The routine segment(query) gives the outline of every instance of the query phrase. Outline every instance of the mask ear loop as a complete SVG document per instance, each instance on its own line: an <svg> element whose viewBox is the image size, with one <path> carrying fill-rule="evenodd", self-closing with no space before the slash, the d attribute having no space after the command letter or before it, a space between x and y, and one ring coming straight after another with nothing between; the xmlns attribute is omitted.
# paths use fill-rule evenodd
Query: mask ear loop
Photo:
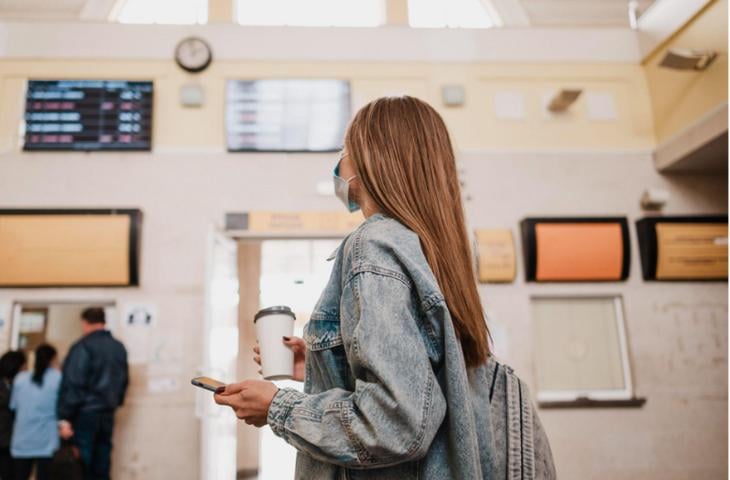
<svg viewBox="0 0 730 480"><path fill-rule="evenodd" d="M340 164L343 158L349 154L345 152L341 152L336 166L334 171L335 175L341 178L339 175L339 172ZM357 177L357 175L354 175L347 179L343 179L345 182L349 184L349 182L353 179Z"/></svg>

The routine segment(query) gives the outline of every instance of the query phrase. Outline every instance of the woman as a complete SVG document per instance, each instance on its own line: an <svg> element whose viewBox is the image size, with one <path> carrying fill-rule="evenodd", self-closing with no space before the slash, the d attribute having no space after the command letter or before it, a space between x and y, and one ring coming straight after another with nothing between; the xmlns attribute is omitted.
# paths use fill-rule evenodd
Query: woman
<svg viewBox="0 0 730 480"><path fill-rule="evenodd" d="M361 208L366 220L342 242L336 254L331 277L306 326L303 339L282 339L294 352L298 380L305 380L304 393L260 380L248 380L228 386L214 397L218 403L231 406L238 417L255 426L270 425L273 432L298 449L296 477L303 479L408 479L555 478L550 449L524 386L507 366L502 366L492 357L470 252L453 149L443 120L431 106L411 96L379 98L359 110L348 127L340 160L335 170L336 193L351 212Z"/></svg>
<svg viewBox="0 0 730 480"><path fill-rule="evenodd" d="M59 448L59 440L57 428L56 407L61 378L61 374L58 369L56 348L46 344L37 347L35 351L35 361L33 371L19 373L14 382L11 396L10 407L16 415L11 444L11 454L14 460L15 480L29 480L34 464L36 468L36 480L46 480L49 476L49 468L53 454Z"/></svg>
<svg viewBox="0 0 730 480"><path fill-rule="evenodd" d="M0 480L8 480L12 478L12 460L10 454L10 443L14 419L14 415L9 406L10 404L11 388L15 377L26 364L26 357L24 352L19 350L15 351L8 351L0 357Z"/></svg>

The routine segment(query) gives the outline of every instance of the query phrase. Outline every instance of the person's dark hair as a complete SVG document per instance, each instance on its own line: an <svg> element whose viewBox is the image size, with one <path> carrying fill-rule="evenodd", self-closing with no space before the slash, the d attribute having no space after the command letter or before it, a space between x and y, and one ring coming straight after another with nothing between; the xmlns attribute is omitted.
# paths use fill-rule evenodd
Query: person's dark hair
<svg viewBox="0 0 730 480"><path fill-rule="evenodd" d="M7 380L8 382L12 382L14 378L26 362L26 356L24 352L20 350L11 351L13 350L7 352L0 357L0 378Z"/></svg>
<svg viewBox="0 0 730 480"><path fill-rule="evenodd" d="M34 372L31 380L39 386L43 385L42 384L44 374L49 367L51 363L56 356L57 352L55 348L47 344L42 344L36 348L35 355Z"/></svg>
<svg viewBox="0 0 730 480"><path fill-rule="evenodd" d="M105 313L103 308L99 307L89 307L82 312L81 316L83 320L90 324L105 324Z"/></svg>

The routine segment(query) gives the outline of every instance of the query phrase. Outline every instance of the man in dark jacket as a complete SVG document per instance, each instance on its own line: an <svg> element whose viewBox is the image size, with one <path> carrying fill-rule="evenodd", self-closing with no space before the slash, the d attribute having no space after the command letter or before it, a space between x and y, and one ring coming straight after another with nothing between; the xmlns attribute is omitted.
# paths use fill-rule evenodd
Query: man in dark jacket
<svg viewBox="0 0 730 480"><path fill-rule="evenodd" d="M67 439L72 437L79 450L85 473L85 479L109 479L114 417L115 410L123 403L128 383L127 352L123 345L106 330L105 314L103 308L93 307L82 311L82 323L83 337L72 346L63 364L63 375L59 395L58 408L59 428L61 437Z"/></svg>

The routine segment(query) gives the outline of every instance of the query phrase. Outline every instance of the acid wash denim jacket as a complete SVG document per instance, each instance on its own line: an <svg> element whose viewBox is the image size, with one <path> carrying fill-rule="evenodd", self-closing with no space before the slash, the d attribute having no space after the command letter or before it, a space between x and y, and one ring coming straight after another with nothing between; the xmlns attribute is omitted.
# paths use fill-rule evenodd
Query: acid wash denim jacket
<svg viewBox="0 0 730 480"><path fill-rule="evenodd" d="M304 480L367 479L391 480L441 479L552 479L556 477L550 446L524 383L515 376L511 368L490 357L483 365L468 370L444 298L423 253L418 236L395 219L376 212L343 240L335 255L331 277L303 332L307 345L304 392L289 388L279 389L270 406L267 419L272 431L297 449L296 478Z"/></svg>

